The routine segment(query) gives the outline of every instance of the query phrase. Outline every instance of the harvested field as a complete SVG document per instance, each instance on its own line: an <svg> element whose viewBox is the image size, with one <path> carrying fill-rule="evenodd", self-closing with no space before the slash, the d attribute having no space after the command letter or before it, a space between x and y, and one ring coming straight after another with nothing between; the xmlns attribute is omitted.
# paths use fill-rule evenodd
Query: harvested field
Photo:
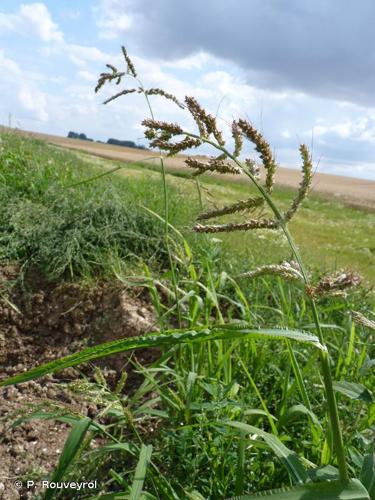
<svg viewBox="0 0 375 500"><path fill-rule="evenodd" d="M354 207L373 211L375 208L375 181L347 177L328 174L316 173L314 177L312 188L313 193L322 195L329 198L333 197L342 202ZM84 151L107 159L141 163L144 161L158 163L158 159L152 159L157 154L150 151L123 147L74 139L70 139L62 137L51 135L25 131L19 131L19 132L45 141L49 143L71 149ZM299 169L279 168L276 175L276 181L278 185L290 188L296 188L299 184L301 179ZM166 166L171 170L187 169L184 163L185 156L182 154L172 158L166 158ZM244 182L244 179L239 178L234 180L238 182Z"/></svg>

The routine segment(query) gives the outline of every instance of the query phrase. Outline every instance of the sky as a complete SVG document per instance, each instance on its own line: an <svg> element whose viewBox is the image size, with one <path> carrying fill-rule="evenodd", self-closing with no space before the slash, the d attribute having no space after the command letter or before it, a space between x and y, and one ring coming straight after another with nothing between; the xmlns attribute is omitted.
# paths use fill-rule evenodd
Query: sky
<svg viewBox="0 0 375 500"><path fill-rule="evenodd" d="M140 122L149 115L143 96L131 94L104 106L102 101L120 89L114 85L95 95L94 90L99 73L105 70L106 62L125 70L120 47L125 45L145 87L160 87L182 99L187 95L195 96L208 111L217 116L229 145L231 141L229 123L236 118L246 118L259 128L272 145L278 162L284 166L299 168L298 146L302 141L311 147L317 171L375 180L375 39L373 35L375 4L372 0L230 0L47 0L43 2L0 0L0 123L24 129L66 136L70 130L82 132L96 140L107 140L110 136L147 145ZM155 96L152 105L157 119L178 122L191 129L194 125L187 112ZM129 77L120 88L135 86ZM246 153L253 154L249 145Z"/></svg>

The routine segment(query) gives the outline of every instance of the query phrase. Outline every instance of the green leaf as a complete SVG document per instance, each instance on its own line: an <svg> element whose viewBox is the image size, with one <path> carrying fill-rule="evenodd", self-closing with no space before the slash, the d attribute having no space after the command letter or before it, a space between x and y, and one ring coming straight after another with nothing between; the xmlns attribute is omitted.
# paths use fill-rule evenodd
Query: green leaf
<svg viewBox="0 0 375 500"><path fill-rule="evenodd" d="M268 491L260 492L253 495L247 495L236 497L236 500L250 500L256 498L279 500L371 500L364 486L357 479L353 479L346 483L339 481L327 481L319 483L314 483L306 484L290 488L286 488Z"/></svg>
<svg viewBox="0 0 375 500"><path fill-rule="evenodd" d="M306 343L323 350L324 349L317 337L309 333L296 330L280 329L259 329L236 323L236 324L221 325L210 328L191 330L172 330L161 333L151 333L144 336L121 339L87 348L81 351L39 366L21 374L11 377L0 382L0 387L27 381L70 367L96 359L119 353L137 349L155 347L164 345L169 346L186 343L205 342L215 340L256 338L261 339L289 339Z"/></svg>
<svg viewBox="0 0 375 500"><path fill-rule="evenodd" d="M313 423L320 427L321 427L321 425L316 415L310 410L303 405L301 404L296 404L298 405L294 405L288 409L284 415L280 418L280 424L283 425L290 422L291 421L297 416L301 414L306 415L310 417Z"/></svg>
<svg viewBox="0 0 375 500"><path fill-rule="evenodd" d="M343 381L333 381L333 387L335 391L339 392L344 395L351 399L360 400L364 401L368 403L372 403L373 399L372 394L365 386L359 383L355 383Z"/></svg>
<svg viewBox="0 0 375 500"><path fill-rule="evenodd" d="M152 450L152 446L150 445L147 446L143 444L142 445L139 458L137 465L133 482L129 498L129 500L139 500L142 494L142 490L145 479L147 468L151 458Z"/></svg>
<svg viewBox="0 0 375 500"><path fill-rule="evenodd" d="M366 488L370 496L371 500L375 500L375 453L373 452L364 457L363 465L361 473L361 478L362 482Z"/></svg>
<svg viewBox="0 0 375 500"><path fill-rule="evenodd" d="M308 479L308 475L299 457L282 443L279 438L272 434L270 434L254 426L240 422L232 421L223 421L224 424L244 431L248 434L257 434L262 438L286 467L295 482L300 483L305 483Z"/></svg>
<svg viewBox="0 0 375 500"><path fill-rule="evenodd" d="M61 480L69 466L72 464L78 452L92 421L90 418L86 417L75 423L66 441L58 463L51 478L51 482L57 482ZM45 492L45 500L49 500L54 496L55 490L50 488Z"/></svg>
<svg viewBox="0 0 375 500"><path fill-rule="evenodd" d="M339 472L337 468L330 465L323 465L318 467L309 469L308 473L313 482L321 482L327 480L339 480L340 476Z"/></svg>

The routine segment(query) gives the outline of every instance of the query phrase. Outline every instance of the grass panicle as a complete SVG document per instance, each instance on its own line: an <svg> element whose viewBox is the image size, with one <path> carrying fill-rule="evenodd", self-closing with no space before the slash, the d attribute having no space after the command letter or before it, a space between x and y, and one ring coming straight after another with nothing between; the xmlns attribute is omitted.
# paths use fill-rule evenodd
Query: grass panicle
<svg viewBox="0 0 375 500"><path fill-rule="evenodd" d="M303 283L304 281L298 265L296 262L284 262L280 264L267 265L259 267L251 271L241 274L240 277L244 277L252 279L266 275L270 275L279 276L286 280L290 280L299 282Z"/></svg>
<svg viewBox="0 0 375 500"><path fill-rule="evenodd" d="M260 155L264 167L266 171L266 178L265 183L266 189L269 194L271 193L275 182L276 163L270 146L263 136L254 126L244 119L240 119L237 123L239 128L246 138L255 145L255 149Z"/></svg>
<svg viewBox="0 0 375 500"><path fill-rule="evenodd" d="M247 212L251 212L258 208L262 207L264 203L264 198L257 196L259 197L253 197L246 200L242 200L230 205L229 205L206 212L199 214L197 218L198 221L205 220L245 211Z"/></svg>
<svg viewBox="0 0 375 500"><path fill-rule="evenodd" d="M306 197L310 188L312 180L312 173L313 169L311 156L307 147L305 144L300 144L300 153L303 161L302 166L302 170L303 176L296 196L293 201L291 206L285 214L284 218L286 221L291 219L298 209L302 202Z"/></svg>
<svg viewBox="0 0 375 500"><path fill-rule="evenodd" d="M350 271L340 271L330 275L326 276L319 281L316 286L311 286L308 291L310 296L317 297L322 297L328 295L345 295L345 292L350 288L358 286L361 282L361 276L357 273Z"/></svg>

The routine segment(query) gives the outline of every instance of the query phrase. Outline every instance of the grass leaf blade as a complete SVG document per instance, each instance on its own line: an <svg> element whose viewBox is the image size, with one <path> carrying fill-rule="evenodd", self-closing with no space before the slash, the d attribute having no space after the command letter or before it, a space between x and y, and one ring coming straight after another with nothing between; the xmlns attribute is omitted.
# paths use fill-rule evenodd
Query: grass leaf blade
<svg viewBox="0 0 375 500"><path fill-rule="evenodd" d="M93 419L86 417L75 423L66 441L58 463L51 478L51 482L57 482L61 480L69 466L71 465L75 458ZM45 495L45 500L50 500L54 495L55 490L51 489L48 489Z"/></svg>
<svg viewBox="0 0 375 500"><path fill-rule="evenodd" d="M286 488L262 492L252 495L246 495L235 498L238 500L249 500L258 498L274 500L347 500L371 500L365 488L358 480L353 479L346 483L339 481L327 481L319 483L313 483L301 485L291 488Z"/></svg>
<svg viewBox="0 0 375 500"><path fill-rule="evenodd" d="M254 338L275 340L282 339L290 339L307 343L319 349L323 349L317 337L309 333L296 330L280 329L261 329L235 324L214 326L210 328L191 330L172 330L161 333L151 333L144 336L121 339L87 348L81 351L39 366L21 374L13 376L0 382L0 387L24 382L51 373L86 362L122 352L143 348L155 347L164 345L169 346L186 343L202 342L216 340L226 340Z"/></svg>

